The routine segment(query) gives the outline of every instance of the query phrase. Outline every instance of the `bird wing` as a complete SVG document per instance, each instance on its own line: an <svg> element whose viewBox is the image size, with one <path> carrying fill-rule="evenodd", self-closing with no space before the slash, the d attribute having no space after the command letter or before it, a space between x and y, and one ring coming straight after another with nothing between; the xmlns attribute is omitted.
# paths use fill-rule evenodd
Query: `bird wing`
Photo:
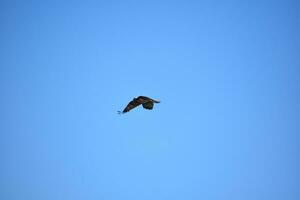
<svg viewBox="0 0 300 200"><path fill-rule="evenodd" d="M123 113L125 113L142 104L150 100L149 99L149 98L141 96L137 97L139 98L134 98L133 100L128 103L128 104L122 112Z"/></svg>
<svg viewBox="0 0 300 200"><path fill-rule="evenodd" d="M143 103L151 101L152 102L157 103L161 103L159 102L161 101L157 100L144 96L140 96L137 98L140 98L144 100L145 102Z"/></svg>

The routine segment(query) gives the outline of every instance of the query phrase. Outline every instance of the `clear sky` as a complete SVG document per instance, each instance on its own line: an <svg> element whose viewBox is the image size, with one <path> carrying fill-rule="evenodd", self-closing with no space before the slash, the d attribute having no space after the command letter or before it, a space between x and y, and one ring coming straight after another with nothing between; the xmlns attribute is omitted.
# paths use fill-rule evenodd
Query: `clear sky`
<svg viewBox="0 0 300 200"><path fill-rule="evenodd" d="M7 200L197 200L267 200L300 200L299 150L300 116L300 36L300 2L295 0L220 1L216 0L198 1L185 0L179 1L50 1L0 1L0 199ZM124 115L118 115L117 111L122 110L131 99L139 95L145 95L162 100L150 111L138 108Z"/></svg>

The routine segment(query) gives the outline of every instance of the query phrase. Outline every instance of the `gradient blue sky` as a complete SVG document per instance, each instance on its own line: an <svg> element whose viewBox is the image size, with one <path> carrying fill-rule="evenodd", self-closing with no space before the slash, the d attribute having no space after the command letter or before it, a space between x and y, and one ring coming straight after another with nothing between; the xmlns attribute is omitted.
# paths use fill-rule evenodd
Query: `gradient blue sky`
<svg viewBox="0 0 300 200"><path fill-rule="evenodd" d="M219 200L223 199L238 200L300 200L299 180L300 86L300 11L300 4L297 0L267 1L154 1L0 1L0 104L0 199L7 200L121 200ZM157 105L153 111L138 108L125 115L117 115L117 110L121 110L134 96L145 95L160 99L162 103Z"/></svg>

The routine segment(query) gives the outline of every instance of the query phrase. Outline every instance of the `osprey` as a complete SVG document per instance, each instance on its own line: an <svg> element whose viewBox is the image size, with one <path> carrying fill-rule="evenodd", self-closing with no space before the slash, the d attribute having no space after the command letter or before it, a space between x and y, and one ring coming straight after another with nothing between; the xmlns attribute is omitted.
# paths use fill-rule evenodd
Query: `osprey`
<svg viewBox="0 0 300 200"><path fill-rule="evenodd" d="M155 100L145 96L140 96L133 99L133 100L128 103L128 104L122 112L120 111L118 111L119 114L123 114L130 111L132 109L142 104L143 108L145 109L152 110L154 105L154 103L160 103L160 101L159 100Z"/></svg>

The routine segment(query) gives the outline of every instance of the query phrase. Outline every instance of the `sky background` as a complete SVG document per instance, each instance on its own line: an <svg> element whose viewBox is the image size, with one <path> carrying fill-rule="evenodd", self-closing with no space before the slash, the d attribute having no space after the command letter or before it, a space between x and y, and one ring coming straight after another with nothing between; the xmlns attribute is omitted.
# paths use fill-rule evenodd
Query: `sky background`
<svg viewBox="0 0 300 200"><path fill-rule="evenodd" d="M238 200L300 200L299 150L300 116L300 11L300 2L295 0L251 1L190 1L152 1L0 1L0 189L0 199L7 200L121 200L219 200L223 199ZM140 95L145 95L162 100L150 111L138 108L124 115L118 115L117 111L122 110L132 98Z"/></svg>

